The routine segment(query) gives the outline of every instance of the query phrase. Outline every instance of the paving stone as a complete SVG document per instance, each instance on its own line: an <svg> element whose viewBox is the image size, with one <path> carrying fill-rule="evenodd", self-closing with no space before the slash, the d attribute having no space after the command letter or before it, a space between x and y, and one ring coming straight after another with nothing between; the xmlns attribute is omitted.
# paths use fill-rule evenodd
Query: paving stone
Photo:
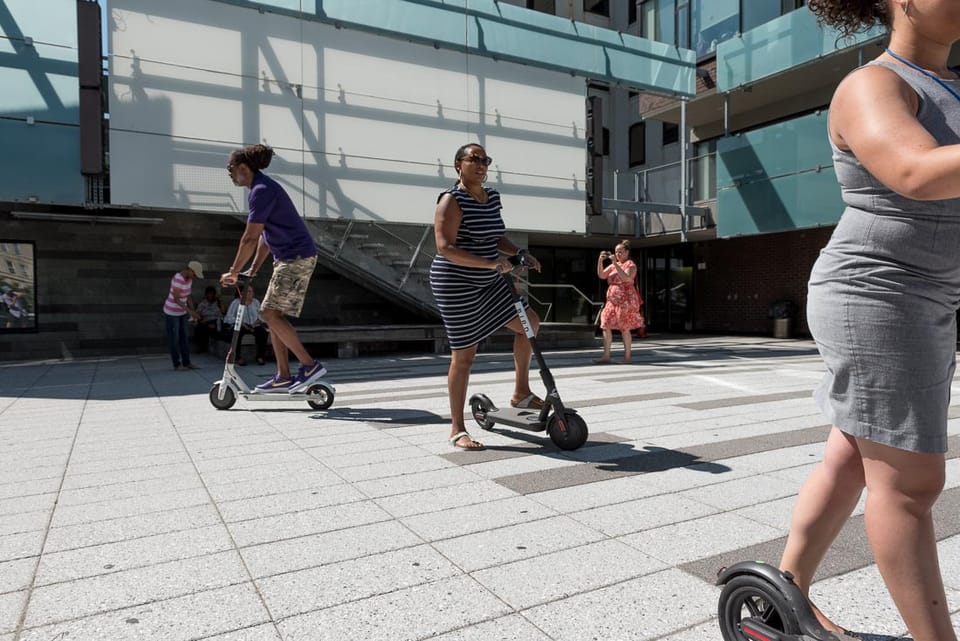
<svg viewBox="0 0 960 641"><path fill-rule="evenodd" d="M388 520L391 516L371 501L358 501L324 507L230 523L228 527L238 546L243 547L264 543L299 537L371 523Z"/></svg>
<svg viewBox="0 0 960 641"><path fill-rule="evenodd" d="M372 597L462 574L457 567L428 545L420 545L308 569L260 579L257 584L272 614L279 619Z"/></svg>
<svg viewBox="0 0 960 641"><path fill-rule="evenodd" d="M504 526L557 516L554 511L523 497L512 497L506 499L480 504L457 507L440 512L413 516L400 519L402 523L427 540L432 541L451 538Z"/></svg>
<svg viewBox="0 0 960 641"><path fill-rule="evenodd" d="M48 552L56 552L152 536L167 533L194 529L221 523L217 510L210 503L184 508L176 508L163 511L50 528L44 549Z"/></svg>
<svg viewBox="0 0 960 641"><path fill-rule="evenodd" d="M29 588L37 565L38 557L28 557L10 561L0 562L0 594L4 593L20 591Z"/></svg>
<svg viewBox="0 0 960 641"><path fill-rule="evenodd" d="M0 594L0 633L15 632L20 615L26 603L27 595L27 591L19 591Z"/></svg>
<svg viewBox="0 0 960 641"><path fill-rule="evenodd" d="M409 641L431 637L508 613L508 607L468 577L458 576L381 595L292 617L281 621L279 626L285 638L298 639L357 641L375 639L389 639L393 641Z"/></svg>
<svg viewBox="0 0 960 641"><path fill-rule="evenodd" d="M644 638L654 639L686 625L691 618L703 618L703 612L715 611L720 590L673 568L588 592L579 594L525 611L524 616L557 641L572 641L586 638L609 639L630 639L641 629Z"/></svg>
<svg viewBox="0 0 960 641"><path fill-rule="evenodd" d="M25 630L20 637L20 641L48 641L52 639L81 639L88 641L156 640L161 639L182 640L206 637L266 622L269 617L253 587L246 583L103 613L74 620Z"/></svg>
<svg viewBox="0 0 960 641"><path fill-rule="evenodd" d="M542 556L551 552L577 547L603 539L604 535L567 517L559 516L484 531L472 534L436 541L434 546L466 572L470 572L503 564L525 558Z"/></svg>
<svg viewBox="0 0 960 641"><path fill-rule="evenodd" d="M472 573L479 582L510 605L519 610L557 601L573 595L587 592L666 569L669 565L618 541L608 539L534 557Z"/></svg>
<svg viewBox="0 0 960 641"><path fill-rule="evenodd" d="M120 571L175 560L205 555L233 548L233 544L225 528L219 524L200 528L160 534L60 552L45 553L41 559L37 572L36 585L43 585Z"/></svg>
<svg viewBox="0 0 960 641"><path fill-rule="evenodd" d="M25 624L28 628L74 619L79 619L99 613L131 607L245 582L249 579L236 552L232 551L140 567L129 570L115 571L87 578L38 587L33 590Z"/></svg>
<svg viewBox="0 0 960 641"><path fill-rule="evenodd" d="M383 522L295 538L243 548L241 552L253 577L264 577L341 561L417 545L424 542L407 528L394 521Z"/></svg>

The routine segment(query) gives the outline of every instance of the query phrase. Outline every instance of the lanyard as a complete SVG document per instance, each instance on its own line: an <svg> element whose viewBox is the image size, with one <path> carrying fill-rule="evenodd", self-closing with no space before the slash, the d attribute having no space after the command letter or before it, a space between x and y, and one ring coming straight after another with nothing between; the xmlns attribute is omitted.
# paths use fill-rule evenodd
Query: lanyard
<svg viewBox="0 0 960 641"><path fill-rule="evenodd" d="M922 73L933 80L950 93L955 98L960 102L960 94L936 75L912 62L896 54L888 48L886 48L885 52L895 59L904 64Z"/></svg>

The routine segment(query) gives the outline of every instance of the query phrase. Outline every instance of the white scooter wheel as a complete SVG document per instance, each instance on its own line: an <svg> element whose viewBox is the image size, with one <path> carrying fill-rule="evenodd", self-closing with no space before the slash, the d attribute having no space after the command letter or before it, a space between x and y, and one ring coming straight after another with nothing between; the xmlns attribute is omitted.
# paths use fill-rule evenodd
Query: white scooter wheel
<svg viewBox="0 0 960 641"><path fill-rule="evenodd" d="M209 393L209 400L214 407L219 410L229 410L237 401L236 395L232 389L228 386L223 388L223 399L220 398L220 393L221 383L215 383L212 387Z"/></svg>

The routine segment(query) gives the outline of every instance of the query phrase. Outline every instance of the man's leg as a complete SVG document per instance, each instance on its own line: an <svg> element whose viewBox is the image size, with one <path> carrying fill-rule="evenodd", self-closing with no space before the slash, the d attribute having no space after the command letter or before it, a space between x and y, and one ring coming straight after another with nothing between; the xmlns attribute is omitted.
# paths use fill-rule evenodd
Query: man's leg
<svg viewBox="0 0 960 641"><path fill-rule="evenodd" d="M171 357L172 363L174 368L178 368L181 364L179 355L177 330L178 326L177 322L177 318L168 314L164 314L165 320L165 328L169 352Z"/></svg>
<svg viewBox="0 0 960 641"><path fill-rule="evenodd" d="M279 310L267 308L261 308L261 317L268 326L275 342L284 346L291 351L302 365L309 365L315 361L304 347L299 338L295 329ZM278 365L281 360L278 356ZM286 375L289 376L289 370Z"/></svg>

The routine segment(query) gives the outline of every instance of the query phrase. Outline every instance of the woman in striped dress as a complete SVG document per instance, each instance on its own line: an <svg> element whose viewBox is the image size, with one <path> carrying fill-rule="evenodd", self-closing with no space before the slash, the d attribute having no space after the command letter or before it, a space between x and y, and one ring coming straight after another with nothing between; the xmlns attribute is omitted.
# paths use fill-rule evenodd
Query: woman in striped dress
<svg viewBox="0 0 960 641"><path fill-rule="evenodd" d="M523 251L505 236L505 227L501 215L500 194L493 189L483 186L491 160L480 144L466 144L456 151L454 165L459 177L458 184L439 195L435 216L435 233L437 252L430 273L431 287L445 326L452 353L448 377L448 390L452 419L449 441L455 448L475 450L484 447L467 433L464 420L464 407L469 376L479 343L502 327L507 327L514 332L515 389L510 404L515 407L543 408L543 401L530 392L529 371L532 350L514 310L511 290L497 269L509 270L511 266L505 255L515 255ZM534 333L539 329L539 318L533 310L527 311ZM540 263L527 253L526 261L539 272Z"/></svg>

